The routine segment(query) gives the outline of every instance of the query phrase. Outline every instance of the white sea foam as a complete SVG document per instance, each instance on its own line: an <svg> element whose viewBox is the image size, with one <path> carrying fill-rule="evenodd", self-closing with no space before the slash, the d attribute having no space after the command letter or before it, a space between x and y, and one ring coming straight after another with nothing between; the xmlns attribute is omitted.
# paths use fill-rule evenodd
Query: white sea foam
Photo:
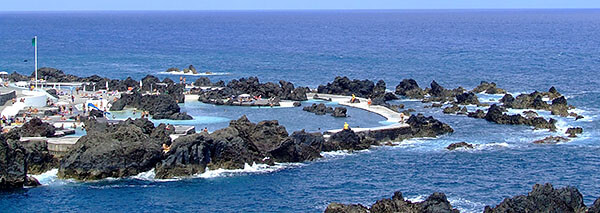
<svg viewBox="0 0 600 213"><path fill-rule="evenodd" d="M255 173L253 174L268 173L278 171L288 167L295 166L304 165L300 163L276 163L273 166L265 164L260 164L254 163L250 165L246 163L243 169L235 169L231 170L223 169L210 170L207 168L205 172L200 174L195 175L194 177L208 178L226 177L246 173Z"/></svg>
<svg viewBox="0 0 600 213"><path fill-rule="evenodd" d="M56 180L57 178L58 169L55 168L38 175L31 175L35 178L43 185L47 185L52 182Z"/></svg>
<svg viewBox="0 0 600 213"><path fill-rule="evenodd" d="M458 209L462 212L481 212L481 208L482 209L486 206L484 203L476 202L461 198L448 197L448 201L455 207L460 206Z"/></svg>
<svg viewBox="0 0 600 213"><path fill-rule="evenodd" d="M190 72L186 73L182 72L184 71L174 72L166 72L162 71L164 72L158 72L161 74L179 75L199 76L213 76L226 75L230 75L230 73L224 72L204 72L195 74Z"/></svg>
<svg viewBox="0 0 600 213"><path fill-rule="evenodd" d="M346 150L336 150L338 151L321 152L321 155L325 158L335 157L342 156L346 156L351 154L352 153Z"/></svg>
<svg viewBox="0 0 600 213"><path fill-rule="evenodd" d="M153 167L151 170L144 172L138 174L132 177L132 178L142 180L155 180L155 171Z"/></svg>

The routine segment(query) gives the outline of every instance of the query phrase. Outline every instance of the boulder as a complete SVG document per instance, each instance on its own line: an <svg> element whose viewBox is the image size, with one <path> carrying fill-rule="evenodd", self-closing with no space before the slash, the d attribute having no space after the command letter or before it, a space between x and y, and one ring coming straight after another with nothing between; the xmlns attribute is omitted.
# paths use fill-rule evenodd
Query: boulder
<svg viewBox="0 0 600 213"><path fill-rule="evenodd" d="M469 93L463 93L456 96L456 103L462 105L479 105L480 103L477 96L472 92L467 92Z"/></svg>
<svg viewBox="0 0 600 213"><path fill-rule="evenodd" d="M169 68L165 71L168 72L178 72L181 70L179 68L173 67L171 68Z"/></svg>
<svg viewBox="0 0 600 213"><path fill-rule="evenodd" d="M459 142L457 143L453 143L446 147L446 149L450 150L454 150L460 148L467 149L471 149L475 147L471 144L464 142Z"/></svg>
<svg viewBox="0 0 600 213"><path fill-rule="evenodd" d="M346 205L337 203L331 203L324 212L328 213L349 212L367 212L376 213L399 212L412 212L435 213L458 213L459 211L453 208L444 193L434 193L421 202L413 202L404 199L401 192L396 191L391 199L387 198L376 201L369 209L359 204Z"/></svg>
<svg viewBox="0 0 600 213"><path fill-rule="evenodd" d="M486 206L484 210L485 213L506 212L585 212L586 208L584 204L582 194L574 187L567 187L555 189L551 184L547 183L543 185L539 184L534 184L532 191L527 194L529 195L521 195L506 199L498 205L494 207Z"/></svg>
<svg viewBox="0 0 600 213"><path fill-rule="evenodd" d="M22 127L12 129L10 132L11 135L15 133L16 137L17 138L24 137L53 137L55 133L56 129L54 126L48 123L44 122L40 119L36 117L30 120L21 126ZM12 136L11 136L9 137L14 138L16 138Z"/></svg>
<svg viewBox="0 0 600 213"><path fill-rule="evenodd" d="M336 107L331 115L334 117L347 117L347 109L344 107Z"/></svg>
<svg viewBox="0 0 600 213"><path fill-rule="evenodd" d="M293 101L293 106L296 107L300 107L302 105L301 102L297 101L295 101L294 103Z"/></svg>
<svg viewBox="0 0 600 213"><path fill-rule="evenodd" d="M417 115L413 115L405 122L410 125L411 133L411 137L434 137L445 134L455 132L449 125L442 122L436 119L431 116L427 117L420 113Z"/></svg>
<svg viewBox="0 0 600 213"><path fill-rule="evenodd" d="M58 168L58 161L50 152L47 147L47 143L43 141L28 141L24 142L16 142L21 144L25 151L26 160L27 164L27 174L40 174L45 172L53 168Z"/></svg>
<svg viewBox="0 0 600 213"><path fill-rule="evenodd" d="M572 128L568 128L565 133L569 135L569 137L577 137L577 134L582 134L583 132L583 128L579 127L574 127Z"/></svg>
<svg viewBox="0 0 600 213"><path fill-rule="evenodd" d="M102 111L95 109L93 109L88 112L88 116L99 118L100 118L104 117L104 113Z"/></svg>
<svg viewBox="0 0 600 213"><path fill-rule="evenodd" d="M350 96L353 94L358 97L369 98L373 96L375 88L375 83L369 80L359 80L357 79L351 80L347 77L339 77L339 76L334 79L334 81L325 85L320 85L317 89L318 93L331 94ZM381 88L378 89L381 90Z"/></svg>
<svg viewBox="0 0 600 213"><path fill-rule="evenodd" d="M316 104L314 102L311 106L307 106L303 108L303 111L311 112L316 114L317 115L324 115L328 113L333 113L334 111L335 110L331 107L329 107L322 103Z"/></svg>
<svg viewBox="0 0 600 213"><path fill-rule="evenodd" d="M513 115L509 115L502 113L505 109L495 104L489 108L487 113L485 117L486 120L492 122L499 124L524 125L534 126L535 128L544 129L556 130L555 124L557 121L553 119L547 120L541 117L537 117L529 119L524 117L519 114Z"/></svg>
<svg viewBox="0 0 600 213"><path fill-rule="evenodd" d="M422 90L414 79L403 79L396 88L395 90L395 94L404 96L409 98L418 99L422 99L426 93Z"/></svg>
<svg viewBox="0 0 600 213"><path fill-rule="evenodd" d="M99 123L93 119L85 121L87 133L87 135L81 137L60 162L58 176L62 178L71 178L79 180L95 180L110 177L123 177L135 175L139 173L147 171L154 167L161 158L161 142L158 138L150 137L153 129L153 124L146 119L141 119L121 121L117 124L108 124L104 123L96 124L91 123Z"/></svg>
<svg viewBox="0 0 600 213"><path fill-rule="evenodd" d="M506 92L504 89L498 88L494 82L489 83L485 81L481 81L480 85L473 89L472 92L475 93L481 93L483 92L489 94L506 94Z"/></svg>
<svg viewBox="0 0 600 213"><path fill-rule="evenodd" d="M268 152L272 156L276 162L300 162L317 159L321 157L320 152L325 140L321 133L308 133L303 130L295 132L287 138L276 148Z"/></svg>
<svg viewBox="0 0 600 213"><path fill-rule="evenodd" d="M166 156L156 167L156 178L163 179L177 177L187 176L204 172L211 158L212 141L206 139L208 134L204 133L203 133L180 137L173 141L173 142L170 146L170 150L164 155Z"/></svg>
<svg viewBox="0 0 600 213"><path fill-rule="evenodd" d="M0 190L6 190L22 188L26 180L27 175L26 156L26 150L17 143L7 143L6 138L2 135L0 135Z"/></svg>
<svg viewBox="0 0 600 213"><path fill-rule="evenodd" d="M166 94L154 95L142 95L139 93L135 92L131 94L122 94L120 99L114 102L110 110L113 111L123 110L123 108L127 107L131 107L146 111L150 113L154 119L162 119L185 120L190 120L194 118L184 113L180 113L180 108L177 101L173 97Z"/></svg>
<svg viewBox="0 0 600 213"><path fill-rule="evenodd" d="M468 112L467 116L469 117L481 119L485 118L486 114L483 110L477 109L476 111L472 112Z"/></svg>
<svg viewBox="0 0 600 213"><path fill-rule="evenodd" d="M457 105L452 105L452 106L444 108L443 111L443 113L448 114L455 114L462 109Z"/></svg>
<svg viewBox="0 0 600 213"><path fill-rule="evenodd" d="M540 140L533 141L534 144L556 144L562 142L568 142L569 140L569 139L564 137L558 136L549 136L545 138Z"/></svg>
<svg viewBox="0 0 600 213"><path fill-rule="evenodd" d="M375 141L367 139L361 136L350 129L346 129L335 133L331 135L324 145L322 151L350 150L362 150L370 148L371 145L376 145Z"/></svg>
<svg viewBox="0 0 600 213"><path fill-rule="evenodd" d="M36 178L31 176L27 176L25 182L24 181L24 186L29 187L33 187L40 186L41 184Z"/></svg>

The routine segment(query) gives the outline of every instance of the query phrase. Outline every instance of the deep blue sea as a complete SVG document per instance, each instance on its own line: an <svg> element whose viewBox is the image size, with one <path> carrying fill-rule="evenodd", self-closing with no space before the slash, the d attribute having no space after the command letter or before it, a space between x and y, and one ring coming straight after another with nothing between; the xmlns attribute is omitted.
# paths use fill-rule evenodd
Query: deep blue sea
<svg viewBox="0 0 600 213"><path fill-rule="evenodd" d="M349 202L369 205L382 198L390 197L399 189L411 200L422 200L434 191L445 192L453 206L467 212L481 212L485 205L496 205L506 197L527 193L534 183L550 182L556 186L576 186L583 193L587 206L600 196L600 116L600 10L394 10L390 11L247 11L197 12L0 12L0 71L30 73L34 70L31 37L38 35L39 65L59 68L67 73L83 76L95 74L112 78L141 78L148 74L174 78L180 76L161 73L170 67L182 68L190 64L201 70L225 75L208 76L212 80L226 80L257 75L263 82L284 79L299 85L312 87L332 81L338 75L374 80L383 79L391 91L404 78L415 78L424 88L433 80L448 88L459 86L472 89L482 81L493 81L513 94L557 87L586 119L558 118L559 132L535 131L525 126L498 125L462 116L442 114L440 109L425 108L420 102L411 100L394 101L446 122L456 130L453 134L433 138L404 141L397 146L375 147L367 151L352 153L324 153L325 157L317 161L266 168L255 165L240 171L213 171L180 180L154 180L151 171L134 177L85 183L58 179L50 172L38 177L45 186L0 194L0 206L3 212L60 211L160 212L169 211L214 212L322 212L330 202ZM298 108L247 108L214 106L191 101L181 106L196 119L188 123L212 131L227 126L228 121L246 114L253 121L277 119L291 132L302 129L313 131L340 127L344 122L363 127L381 125L385 119L375 114L355 109L349 109L350 118L340 119L303 112ZM531 141L551 135L563 135L566 127L582 126L585 133L570 142L556 145L534 145ZM461 141L480 144L475 150L450 152L444 149L448 144ZM479 95L482 102L500 97ZM546 117L552 117L549 113L539 112ZM187 76L189 82L198 76Z"/></svg>

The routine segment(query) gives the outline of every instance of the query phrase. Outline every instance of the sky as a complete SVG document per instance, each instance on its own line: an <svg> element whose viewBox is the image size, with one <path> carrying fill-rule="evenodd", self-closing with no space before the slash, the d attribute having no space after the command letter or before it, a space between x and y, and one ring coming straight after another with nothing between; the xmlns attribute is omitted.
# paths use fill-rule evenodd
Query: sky
<svg viewBox="0 0 600 213"><path fill-rule="evenodd" d="M600 0L1 0L0 5L0 11L50 11L93 10L296 10L361 9L518 9L541 8L600 8Z"/></svg>

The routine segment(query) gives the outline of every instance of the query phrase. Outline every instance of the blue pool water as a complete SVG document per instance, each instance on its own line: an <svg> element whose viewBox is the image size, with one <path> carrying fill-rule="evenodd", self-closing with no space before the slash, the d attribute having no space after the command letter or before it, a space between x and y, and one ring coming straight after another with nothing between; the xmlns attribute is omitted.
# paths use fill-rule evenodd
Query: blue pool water
<svg viewBox="0 0 600 213"><path fill-rule="evenodd" d="M600 10L460 10L456 11L333 11L213 12L104 12L0 13L0 70L28 73L33 72L31 38L38 34L40 65L60 68L68 73L84 76L94 74L115 78L133 77L139 79L148 74L174 78L180 76L160 74L169 67L193 64L198 68L229 75L210 76L211 80L226 80L257 75L263 81L287 80L300 85L314 87L332 80L337 75L373 80L384 79L391 91L404 78L415 78L423 87L434 79L446 87L463 86L470 90L483 80L495 82L512 93L530 92L556 86L586 118L575 122L573 118L557 118L560 132L535 131L528 127L499 125L455 115L444 115L437 109L424 108L420 102L409 100L394 101L446 122L455 129L455 133L436 138L408 140L395 147L379 147L356 153L326 153L323 159L311 162L267 168L252 165L242 171L211 171L193 178L167 181L154 180L151 172L128 178L85 183L56 179L52 171L39 177L45 186L0 194L1 211L17 212L46 210L63 211L101 211L302 212L321 212L331 201L370 204L399 190L413 200L423 199L434 191L445 192L453 205L463 211L481 211L485 205L495 205L507 197L528 192L534 183L550 182L557 186L571 185L579 188L589 206L600 194L599 120L600 89ZM254 122L267 119L278 119L289 131L339 128L344 121L360 126L378 126L385 120L381 116L350 108L351 117L342 119L308 113L298 108L261 109L206 105L189 101L181 107L196 119L182 123L213 130L227 126L228 122L245 114ZM547 146L535 145L530 142L551 135L561 135L568 126L582 126L585 132L578 138L568 143ZM475 150L449 152L444 149L448 144L461 141L480 144ZM485 102L499 97L481 96ZM188 81L197 78L189 75Z"/></svg>

